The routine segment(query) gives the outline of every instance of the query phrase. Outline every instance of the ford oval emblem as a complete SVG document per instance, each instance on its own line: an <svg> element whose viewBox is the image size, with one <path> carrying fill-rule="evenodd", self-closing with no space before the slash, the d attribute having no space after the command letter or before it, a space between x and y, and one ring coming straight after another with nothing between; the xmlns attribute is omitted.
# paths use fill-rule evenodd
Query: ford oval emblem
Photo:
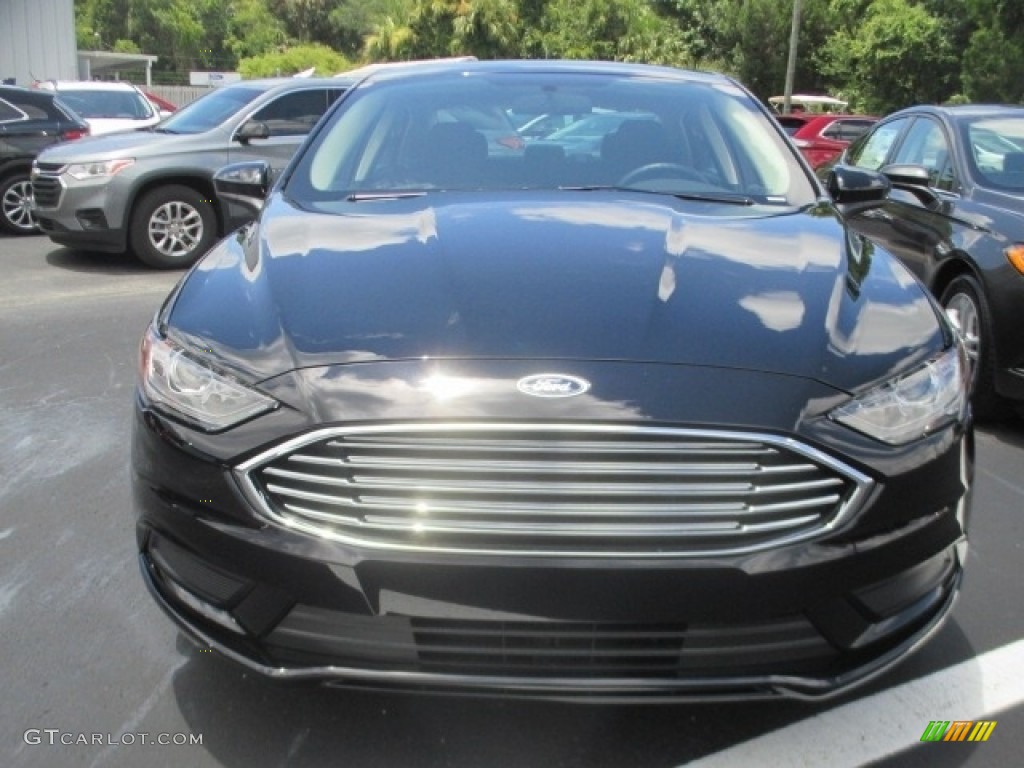
<svg viewBox="0 0 1024 768"><path fill-rule="evenodd" d="M577 396L589 390L590 382L578 377L554 373L529 375L517 381L517 387L520 392L531 396L545 398L560 398Z"/></svg>

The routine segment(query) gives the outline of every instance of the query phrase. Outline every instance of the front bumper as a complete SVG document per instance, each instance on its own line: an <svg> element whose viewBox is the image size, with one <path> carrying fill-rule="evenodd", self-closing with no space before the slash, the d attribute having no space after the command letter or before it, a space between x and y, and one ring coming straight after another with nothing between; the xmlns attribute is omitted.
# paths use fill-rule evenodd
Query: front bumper
<svg viewBox="0 0 1024 768"><path fill-rule="evenodd" d="M191 638L271 678L317 681L348 686L614 701L830 696L870 679L922 645L949 615L961 582L971 470L969 432L946 431L921 445L924 465L902 458L902 475L885 477L851 526L818 538L753 552L692 557L556 557L389 550L322 538L270 522L252 510L232 471L240 461L214 459L198 450L201 441L181 440L180 429L144 407L138 411L135 433L135 484L141 571L156 601ZM927 501L907 510L915 489L930 488Z"/></svg>
<svg viewBox="0 0 1024 768"><path fill-rule="evenodd" d="M111 179L78 181L65 175L44 174L34 177L35 188L46 187L45 191L36 193L36 205L34 211L40 228L53 242L67 247L117 253L127 250L128 237L124 221L128 200L127 195L128 185L117 177Z"/></svg>

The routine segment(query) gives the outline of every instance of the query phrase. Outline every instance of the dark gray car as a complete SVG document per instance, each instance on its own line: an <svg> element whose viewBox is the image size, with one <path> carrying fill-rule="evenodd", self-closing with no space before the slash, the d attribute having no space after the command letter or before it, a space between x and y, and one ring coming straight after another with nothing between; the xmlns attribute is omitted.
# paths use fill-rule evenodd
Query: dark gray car
<svg viewBox="0 0 1024 768"><path fill-rule="evenodd" d="M88 250L123 252L129 250L148 265L161 268L185 267L195 262L218 238L252 215L230 205L215 204L212 177L215 171L228 163L258 159L267 161L275 172L283 168L318 120L351 83L346 79L291 78L244 82L213 90L152 129L93 138L43 152L32 169L35 212L41 229L57 244Z"/></svg>

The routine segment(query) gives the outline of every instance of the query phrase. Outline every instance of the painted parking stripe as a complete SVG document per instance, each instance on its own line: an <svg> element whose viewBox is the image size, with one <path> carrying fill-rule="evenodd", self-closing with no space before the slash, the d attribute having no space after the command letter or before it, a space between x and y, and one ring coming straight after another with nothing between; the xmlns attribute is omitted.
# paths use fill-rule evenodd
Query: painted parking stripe
<svg viewBox="0 0 1024 768"><path fill-rule="evenodd" d="M991 719L994 714L1024 703L1024 640L1020 640L943 670L838 707L687 764L688 768L749 767L761 766L779 768L827 765L831 768L859 766L888 757L918 744L926 727L933 720L972 720Z"/></svg>

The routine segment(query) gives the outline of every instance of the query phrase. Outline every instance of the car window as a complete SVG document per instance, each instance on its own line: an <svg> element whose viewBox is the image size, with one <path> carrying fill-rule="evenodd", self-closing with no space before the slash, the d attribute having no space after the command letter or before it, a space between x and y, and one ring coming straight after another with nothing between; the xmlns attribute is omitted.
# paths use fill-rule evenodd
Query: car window
<svg viewBox="0 0 1024 768"><path fill-rule="evenodd" d="M17 121L25 119L26 115L7 101L0 99L0 123L4 122Z"/></svg>
<svg viewBox="0 0 1024 768"><path fill-rule="evenodd" d="M882 167L896 139L908 122L910 118L900 118L878 126L864 141L851 146L848 156L849 163L859 167L876 170Z"/></svg>
<svg viewBox="0 0 1024 768"><path fill-rule="evenodd" d="M171 133L184 134L197 134L212 130L240 111L265 91L257 88L238 86L239 87L216 88L176 112L160 124L160 130Z"/></svg>
<svg viewBox="0 0 1024 768"><path fill-rule="evenodd" d="M832 140L841 141L852 141L865 133L871 126L874 122L863 120L845 120L837 120L830 124L822 133L823 136Z"/></svg>
<svg viewBox="0 0 1024 768"><path fill-rule="evenodd" d="M765 204L795 204L813 199L814 193L787 142L743 91L720 85L641 80L593 74L568 75L556 84L548 73L543 77L493 76L468 83L459 78L383 80L358 88L302 158L288 186L289 194L329 207L354 195L384 191L419 190L628 187L658 193L744 196ZM520 113L519 104L540 104L549 99L554 112L569 105L586 116L563 129L519 145L507 141L508 115Z"/></svg>
<svg viewBox="0 0 1024 768"><path fill-rule="evenodd" d="M1024 189L1024 117L1000 117L994 118L983 118L965 122L961 126L964 143L969 148L968 163L983 184L1018 191Z"/></svg>
<svg viewBox="0 0 1024 768"><path fill-rule="evenodd" d="M328 89L305 89L284 94L265 105L254 114L252 119L263 122L268 126L271 136L296 136L308 134L340 92L340 88L332 95Z"/></svg>
<svg viewBox="0 0 1024 768"><path fill-rule="evenodd" d="M109 90L72 90L60 89L60 99L78 114L87 119L127 119L144 120L155 116L151 105L140 93L133 91Z"/></svg>
<svg viewBox="0 0 1024 768"><path fill-rule="evenodd" d="M7 98L9 106L16 110L20 115L17 119L40 120L47 120L51 118L42 104L37 103L38 97L34 98L26 98L19 94L15 94Z"/></svg>
<svg viewBox="0 0 1024 768"><path fill-rule="evenodd" d="M798 132L806 123L807 121L802 118L789 116L780 116L775 117L776 121L781 125L786 134L792 136Z"/></svg>
<svg viewBox="0 0 1024 768"><path fill-rule="evenodd" d="M892 163L917 165L928 169L931 186L948 191L952 189L955 183L949 151L949 144L944 131L938 121L928 117L918 117L910 128L905 138L893 157Z"/></svg>

